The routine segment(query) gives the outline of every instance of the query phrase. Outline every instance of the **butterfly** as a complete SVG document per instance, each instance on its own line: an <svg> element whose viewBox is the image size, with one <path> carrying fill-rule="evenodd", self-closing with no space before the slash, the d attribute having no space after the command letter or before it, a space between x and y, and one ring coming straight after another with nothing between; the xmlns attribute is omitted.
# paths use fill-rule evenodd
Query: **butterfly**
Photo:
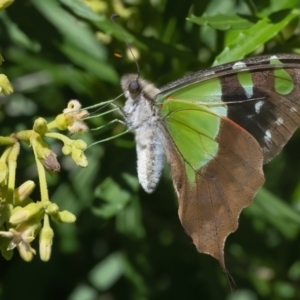
<svg viewBox="0 0 300 300"><path fill-rule="evenodd" d="M227 236L238 229L238 219L242 209L249 205L258 190L264 183L263 165L273 159L282 149L300 124L300 55L292 54L276 54L249 58L199 71L172 82L159 89L136 74L129 74L122 77L121 84L126 100L123 111L127 126L135 135L137 155L137 168L139 181L145 191L149 193L154 191L159 181L166 160L170 164L173 182L179 203L178 211L180 220L185 230L191 237L198 251L212 256L218 260L223 270L227 273L224 256L224 246Z"/></svg>

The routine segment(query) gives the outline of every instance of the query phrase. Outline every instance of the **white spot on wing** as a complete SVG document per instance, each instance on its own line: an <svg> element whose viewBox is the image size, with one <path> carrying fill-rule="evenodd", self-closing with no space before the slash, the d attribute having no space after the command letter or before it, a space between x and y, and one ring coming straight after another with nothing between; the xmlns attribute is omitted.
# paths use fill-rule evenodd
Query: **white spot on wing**
<svg viewBox="0 0 300 300"><path fill-rule="evenodd" d="M291 107L290 110L290 112L297 112L297 109L295 107Z"/></svg>
<svg viewBox="0 0 300 300"><path fill-rule="evenodd" d="M277 60L278 60L278 56L274 55L273 54L270 58L270 60L274 60L272 59Z"/></svg>
<svg viewBox="0 0 300 300"><path fill-rule="evenodd" d="M237 62L233 64L232 69L236 69L247 68L246 64L245 63L241 61L237 61Z"/></svg>
<svg viewBox="0 0 300 300"><path fill-rule="evenodd" d="M247 98L250 99L253 95L253 88L251 87L243 87Z"/></svg>
<svg viewBox="0 0 300 300"><path fill-rule="evenodd" d="M266 143L270 143L272 139L272 136L270 131L268 129L265 133L264 139Z"/></svg>
<svg viewBox="0 0 300 300"><path fill-rule="evenodd" d="M259 101L255 103L255 110L257 114L259 114L262 106L263 106L263 101Z"/></svg>
<svg viewBox="0 0 300 300"><path fill-rule="evenodd" d="M276 123L275 121L276 125L282 125L283 124L283 120L280 116L276 121Z"/></svg>

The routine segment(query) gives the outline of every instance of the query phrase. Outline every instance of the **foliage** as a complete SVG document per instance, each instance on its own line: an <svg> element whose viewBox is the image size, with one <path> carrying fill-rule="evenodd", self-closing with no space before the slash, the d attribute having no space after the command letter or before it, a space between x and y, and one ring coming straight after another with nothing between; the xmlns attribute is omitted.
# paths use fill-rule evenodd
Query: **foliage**
<svg viewBox="0 0 300 300"><path fill-rule="evenodd" d="M149 195L144 193L137 183L134 141L130 134L90 147L85 152L90 165L82 170L61 152L61 142L52 139L47 142L58 156L62 171L47 177L50 199L62 209L70 211L78 217L75 223L56 226L52 256L47 264L35 259L28 265L16 255L9 261L1 260L0 286L2 299L16 299L20 297L35 299L65 299L139 299L296 299L300 297L300 261L299 257L300 203L299 159L300 136L297 132L280 155L265 167L266 183L250 207L242 213L239 230L230 236L225 247L227 265L240 290L231 296L225 277L216 261L208 256L198 254L178 221L177 204L167 166L156 193ZM5 136L31 127L37 116L42 116L48 122L62 111L70 99L78 99L86 106L115 98L120 94L119 77L123 74L137 71L120 33L108 17L117 12L125 35L138 59L142 76L160 86L191 72L216 64L258 54L300 52L299 33L299 0L254 0L250 1L228 0L183 1L179 0L149 1L142 0L112 1L46 0L28 0L15 2L0 14L1 52L5 60L1 70L11 81L15 90L12 95L0 98L2 106L0 135ZM22 150L18 160L16 187L27 180L38 181L34 159L26 145L22 145ZM115 122L99 131L90 131L82 137L87 144L121 133L126 129L121 123ZM90 129L99 127L120 117L117 111L88 120ZM33 199L39 199L39 190L31 194ZM115 102L121 105L124 100L120 98Z"/></svg>

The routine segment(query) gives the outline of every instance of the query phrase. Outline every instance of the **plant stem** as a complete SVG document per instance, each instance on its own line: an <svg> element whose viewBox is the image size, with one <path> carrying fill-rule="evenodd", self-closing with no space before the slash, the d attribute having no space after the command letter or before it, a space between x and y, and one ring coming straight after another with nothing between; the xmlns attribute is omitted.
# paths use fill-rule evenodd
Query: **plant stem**
<svg viewBox="0 0 300 300"><path fill-rule="evenodd" d="M48 189L47 188L46 174L45 169L38 156L36 151L37 141L38 134L33 134L30 139L30 142L34 152L37 168L39 180L40 189L41 197L41 201L49 201Z"/></svg>
<svg viewBox="0 0 300 300"><path fill-rule="evenodd" d="M13 203L13 199L15 187L16 168L17 166L17 158L19 154L20 150L20 145L18 142L14 142L16 143L12 146L8 148L10 148L10 151L7 158L8 164L9 173L8 178L8 186L6 198L7 202L8 203L12 204Z"/></svg>
<svg viewBox="0 0 300 300"><path fill-rule="evenodd" d="M65 145L68 145L72 143L74 141L72 140L66 136L62 134L55 132L49 132L44 135L47 137L58 139L62 141Z"/></svg>

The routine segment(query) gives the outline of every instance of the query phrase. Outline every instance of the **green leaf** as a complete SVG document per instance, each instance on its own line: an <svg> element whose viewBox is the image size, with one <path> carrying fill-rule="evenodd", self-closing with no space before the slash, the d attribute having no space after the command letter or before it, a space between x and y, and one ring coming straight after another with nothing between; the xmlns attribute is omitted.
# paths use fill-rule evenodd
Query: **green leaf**
<svg viewBox="0 0 300 300"><path fill-rule="evenodd" d="M132 284L132 285L136 287L136 297L131 299L144 300L150 299L149 298L149 287L139 272L139 270L135 268L134 264L127 258L129 257L124 257L124 277L129 280Z"/></svg>
<svg viewBox="0 0 300 300"><path fill-rule="evenodd" d="M281 232L286 238L293 239L296 237L300 230L300 214L294 210L283 201L265 189L263 187L257 194L253 202L247 209L247 211L257 218L258 217L266 221L271 224Z"/></svg>
<svg viewBox="0 0 300 300"><path fill-rule="evenodd" d="M102 21L106 19L107 18L103 15L98 14L95 12L88 6L82 1L78 0L60 0L61 4L62 3L74 12L76 15L91 21Z"/></svg>
<svg viewBox="0 0 300 300"><path fill-rule="evenodd" d="M109 218L113 216L122 210L129 201L131 197L130 193L124 189L121 188L120 185L115 182L111 177L107 177L97 188L95 191L95 196L99 198L105 202L99 208L93 207L92 209L93 213L104 218Z"/></svg>
<svg viewBox="0 0 300 300"><path fill-rule="evenodd" d="M239 289L239 290L235 292L228 296L227 300L256 300L258 299L256 295L253 291L244 289Z"/></svg>
<svg viewBox="0 0 300 300"><path fill-rule="evenodd" d="M266 17L275 12L282 10L288 9L292 9L298 7L299 9L299 0L279 0L281 1L275 0L271 0L273 1L269 1L269 5L263 8L257 12L257 15L262 17Z"/></svg>
<svg viewBox="0 0 300 300"><path fill-rule="evenodd" d="M119 252L114 252L107 257L99 263L90 271L89 275L89 279L92 284L98 289L102 291L106 290L113 286L119 278L123 275L124 271L124 260L123 255Z"/></svg>
<svg viewBox="0 0 300 300"><path fill-rule="evenodd" d="M80 49L75 47L70 43L64 43L66 44L61 44L59 47L62 52L63 52L78 65L88 70L97 76L99 79L107 81L107 82L116 83L119 81L119 77L114 69L113 69L108 65L100 60L96 60L95 57L90 56L88 55Z"/></svg>
<svg viewBox="0 0 300 300"><path fill-rule="evenodd" d="M32 0L37 9L43 14L64 37L64 42L57 46L64 52L64 53L76 63L97 75L104 80L116 83L118 80L118 76L115 70L109 65L103 62L106 60L106 50L102 44L95 39L95 35L89 27L83 25L59 6L57 2L52 0L48 0L47 3L43 1Z"/></svg>
<svg viewBox="0 0 300 300"><path fill-rule="evenodd" d="M216 58L213 65L217 65L240 59L252 52L274 37L276 35L295 18L300 15L300 10L296 9L287 12L283 15L279 21L278 18L276 23L272 23L269 19L265 18L259 21L254 25L251 28L241 31L234 40L232 40Z"/></svg>
<svg viewBox="0 0 300 300"><path fill-rule="evenodd" d="M228 15L219 14L211 16L206 16L198 17L194 15L190 15L192 16L186 19L188 20L199 25L206 25L219 30L240 29L245 29L250 27L253 23L248 20L237 15Z"/></svg>
<svg viewBox="0 0 300 300"><path fill-rule="evenodd" d="M86 284L79 284L71 294L68 299L69 300L92 300L97 298L97 291L93 288L89 286Z"/></svg>
<svg viewBox="0 0 300 300"><path fill-rule="evenodd" d="M83 52L99 60L104 60L106 57L106 51L104 47L99 43L97 41L92 31L88 29L88 27L82 25L74 19L74 17L69 14L59 6L57 2L52 0L48 0L47 3L43 1L33 0L33 2L38 10L49 20L64 37L68 41Z"/></svg>
<svg viewBox="0 0 300 300"><path fill-rule="evenodd" d="M140 205L139 200L137 197L133 197L129 204L121 211L117 214L116 219L116 225L117 231L121 234L125 236L128 236L136 239L140 239L144 237L145 235L145 230L142 223L142 218L141 209Z"/></svg>

